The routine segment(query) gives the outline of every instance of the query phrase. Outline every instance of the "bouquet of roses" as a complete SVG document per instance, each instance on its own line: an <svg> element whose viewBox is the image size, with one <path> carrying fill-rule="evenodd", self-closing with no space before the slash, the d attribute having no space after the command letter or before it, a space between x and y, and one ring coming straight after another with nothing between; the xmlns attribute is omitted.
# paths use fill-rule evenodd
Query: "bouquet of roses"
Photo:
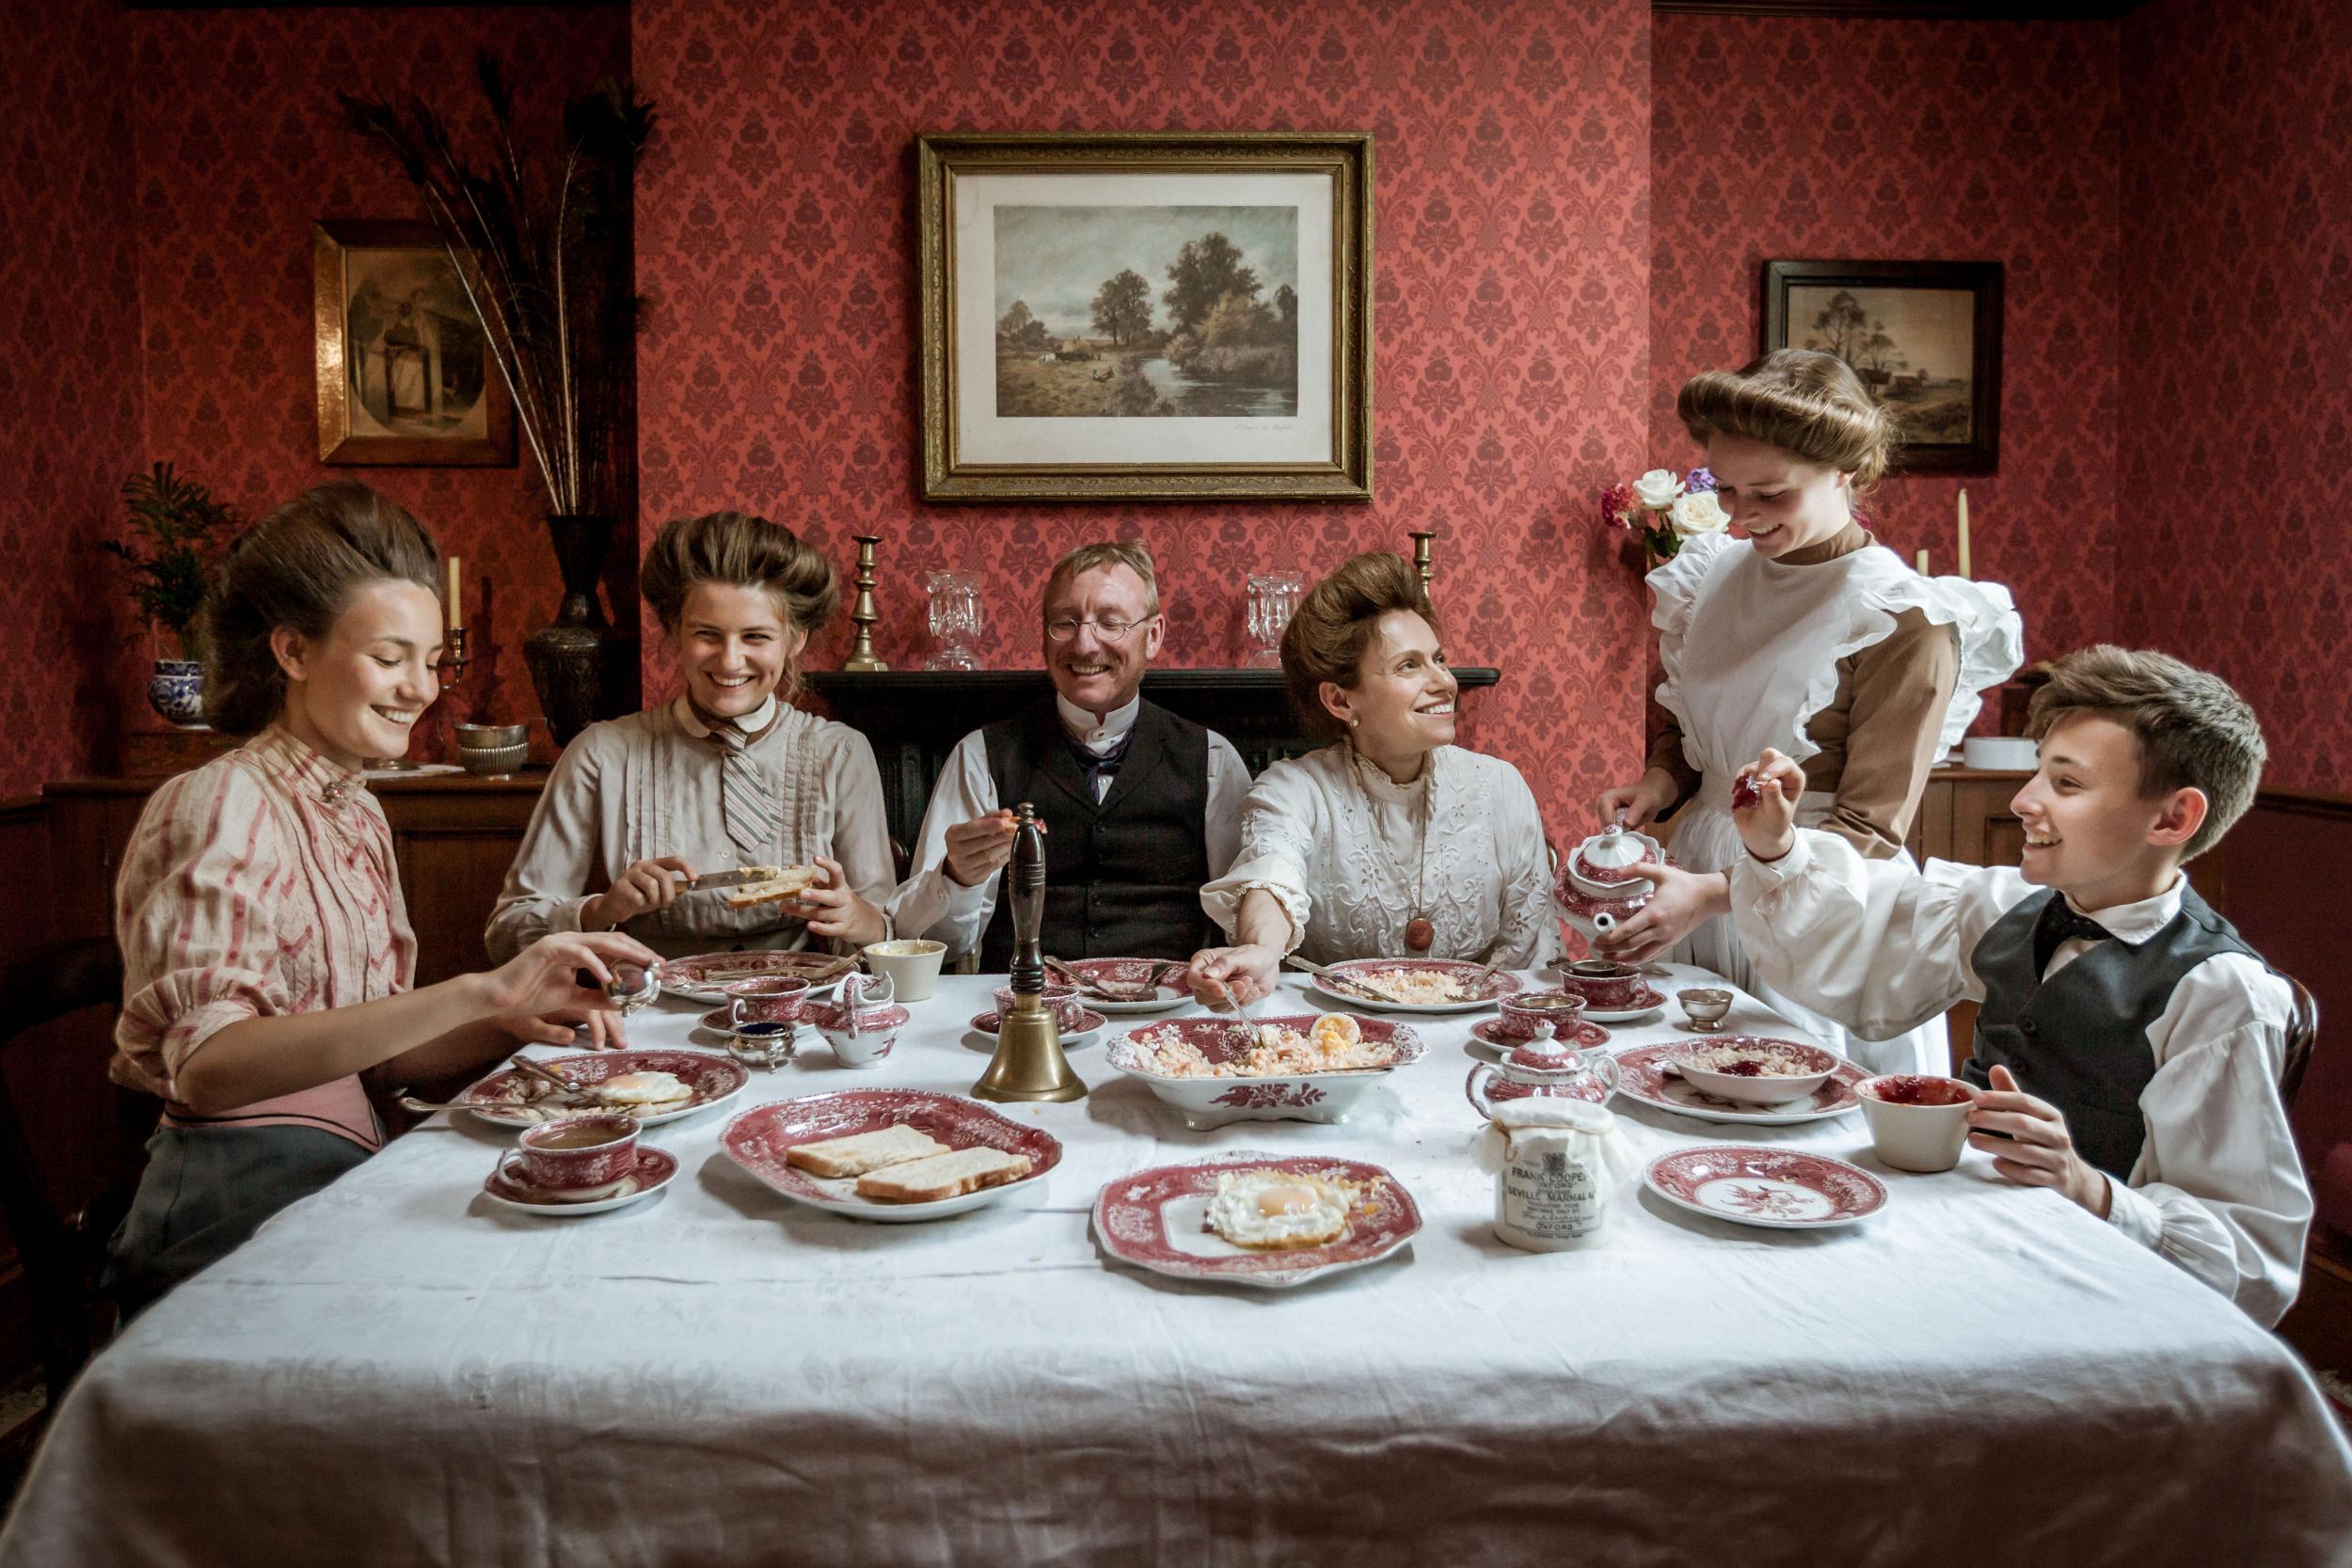
<svg viewBox="0 0 2352 1568"><path fill-rule="evenodd" d="M1685 538L1726 530L1730 519L1716 498L1716 481L1703 466L1681 479L1668 469L1650 469L1634 482L1612 483L1602 494L1600 507L1603 526L1638 533L1649 554L1660 562L1674 557Z"/></svg>

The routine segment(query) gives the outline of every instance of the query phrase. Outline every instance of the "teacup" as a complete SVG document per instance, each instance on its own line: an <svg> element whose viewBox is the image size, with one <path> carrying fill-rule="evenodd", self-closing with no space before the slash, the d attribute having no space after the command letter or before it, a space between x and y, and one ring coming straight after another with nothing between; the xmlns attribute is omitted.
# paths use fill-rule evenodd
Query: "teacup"
<svg viewBox="0 0 2352 1568"><path fill-rule="evenodd" d="M1529 1040L1553 1037L1573 1037L1587 1005L1583 997L1571 991L1554 990L1518 993L1500 999L1496 1033L1511 1040Z"/></svg>
<svg viewBox="0 0 2352 1568"><path fill-rule="evenodd" d="M943 967L946 948L944 942L920 939L902 939L866 946L861 952L869 969L892 981L895 999L908 1004L931 998Z"/></svg>
<svg viewBox="0 0 2352 1568"><path fill-rule="evenodd" d="M633 1117L622 1113L599 1112L566 1117L529 1128L520 1134L517 1147L501 1159L501 1169L517 1164L525 1180L534 1188L565 1201L590 1201L614 1194L636 1169L639 1124Z"/></svg>
<svg viewBox="0 0 2352 1568"><path fill-rule="evenodd" d="M730 1026L739 1032L744 1024L755 1022L780 1024L789 1031L802 1022L810 983L803 978L769 976L742 980L723 988L729 1000Z"/></svg>
<svg viewBox="0 0 2352 1568"><path fill-rule="evenodd" d="M1856 1086L1878 1158L1892 1167L1927 1174L1949 1170L1957 1164L1969 1133L1968 1117L1976 1102L1974 1087L1960 1079L1931 1075L1899 1074L1869 1078Z"/></svg>
<svg viewBox="0 0 2352 1568"><path fill-rule="evenodd" d="M844 1067L865 1069L879 1065L890 1053L899 1033L911 1017L907 1008L893 1003L847 1006L824 1006L814 1010L810 1018Z"/></svg>
<svg viewBox="0 0 2352 1568"><path fill-rule="evenodd" d="M1570 963L1561 971L1561 989L1581 995L1588 1008L1612 1011L1627 1009L1637 1005L1647 990L1646 980L1639 968L1604 959L1585 959Z"/></svg>
<svg viewBox="0 0 2352 1568"><path fill-rule="evenodd" d="M1045 1008L1055 1014L1058 1027L1066 1034L1078 1032L1086 1010L1076 986L1049 980L1042 987L1041 1001ZM994 988L993 996L999 1017L1007 1016L1013 1010L1014 991L1009 985Z"/></svg>

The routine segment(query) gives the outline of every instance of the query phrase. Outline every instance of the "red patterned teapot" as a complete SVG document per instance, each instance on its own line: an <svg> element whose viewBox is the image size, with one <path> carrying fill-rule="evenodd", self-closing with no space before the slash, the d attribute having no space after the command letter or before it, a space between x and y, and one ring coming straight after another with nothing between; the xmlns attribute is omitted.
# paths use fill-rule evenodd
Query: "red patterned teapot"
<svg viewBox="0 0 2352 1568"><path fill-rule="evenodd" d="M1645 833L1613 825L1581 842L1565 860L1554 890L1563 916L1589 940L1607 932L1641 910L1653 895L1655 884L1636 871L1643 864L1674 864L1658 841Z"/></svg>

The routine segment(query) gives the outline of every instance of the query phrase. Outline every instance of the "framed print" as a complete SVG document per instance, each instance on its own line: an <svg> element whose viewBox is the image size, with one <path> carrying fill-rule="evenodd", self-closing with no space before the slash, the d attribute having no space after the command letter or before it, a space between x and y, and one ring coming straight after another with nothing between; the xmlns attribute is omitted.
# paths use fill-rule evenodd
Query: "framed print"
<svg viewBox="0 0 2352 1568"><path fill-rule="evenodd" d="M929 501L1263 499L1367 500L1372 497L1372 136L1366 133L951 133L919 137L923 498Z"/></svg>
<svg viewBox="0 0 2352 1568"><path fill-rule="evenodd" d="M1847 361L1898 420L1902 440L1892 465L1895 472L1990 473L1997 469L2004 268L1998 261L1768 261L1763 269L1762 349L1791 346L1824 350Z"/></svg>
<svg viewBox="0 0 2352 1568"><path fill-rule="evenodd" d="M321 460L334 465L499 466L516 462L515 431L508 390L491 356L482 325L435 228L424 222L323 221L313 225L315 354Z"/></svg>

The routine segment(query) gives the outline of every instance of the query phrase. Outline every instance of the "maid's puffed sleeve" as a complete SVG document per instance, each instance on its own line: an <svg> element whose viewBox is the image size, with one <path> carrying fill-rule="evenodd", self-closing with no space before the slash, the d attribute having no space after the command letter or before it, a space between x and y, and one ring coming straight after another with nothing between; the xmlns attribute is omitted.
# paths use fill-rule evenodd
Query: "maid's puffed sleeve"
<svg viewBox="0 0 2352 1568"><path fill-rule="evenodd" d="M282 853L281 828L264 785L243 767L215 764L170 780L149 800L124 857L116 893L117 933L124 963L124 1003L116 1028L118 1079L167 1092L169 1080L208 1038L232 1023L294 1010L276 930L268 912L295 879Z"/></svg>
<svg viewBox="0 0 2352 1568"><path fill-rule="evenodd" d="M1303 939L1311 907L1310 868L1314 864L1317 835L1328 830L1322 789L1314 776L1296 761L1285 760L1273 763L1252 784L1244 808L1240 854L1227 874L1200 889L1201 906L1210 918L1231 937L1237 927L1241 904L1249 892L1263 889L1280 901L1291 925L1283 951L1294 951Z"/></svg>

